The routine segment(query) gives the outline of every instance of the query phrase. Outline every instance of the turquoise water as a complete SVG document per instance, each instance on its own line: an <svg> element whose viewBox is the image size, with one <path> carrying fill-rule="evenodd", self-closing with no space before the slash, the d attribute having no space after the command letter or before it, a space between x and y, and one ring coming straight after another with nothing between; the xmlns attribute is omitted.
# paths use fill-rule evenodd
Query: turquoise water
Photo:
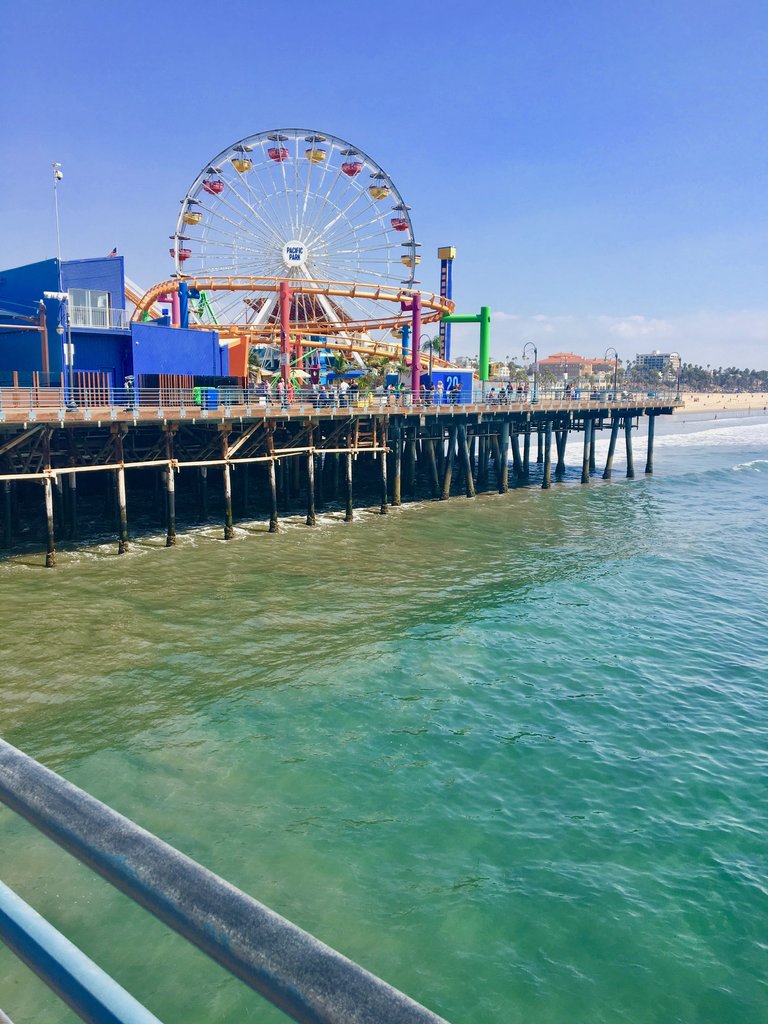
<svg viewBox="0 0 768 1024"><path fill-rule="evenodd" d="M401 508L385 518L361 511L348 527L328 513L314 531L294 522L275 538L258 522L241 527L228 545L213 528L182 536L175 550L148 536L119 560L112 545L61 555L56 572L41 570L39 553L0 564L3 670L0 704L1 735L454 1022L757 1024L768 1020L767 657L768 585L768 420L746 418L660 425L654 478L624 481L619 462L612 484L564 485ZM0 876L170 1024L287 1019L4 809L0 813ZM19 962L0 949L0 1005L16 1023L61 1024L75 1019Z"/></svg>

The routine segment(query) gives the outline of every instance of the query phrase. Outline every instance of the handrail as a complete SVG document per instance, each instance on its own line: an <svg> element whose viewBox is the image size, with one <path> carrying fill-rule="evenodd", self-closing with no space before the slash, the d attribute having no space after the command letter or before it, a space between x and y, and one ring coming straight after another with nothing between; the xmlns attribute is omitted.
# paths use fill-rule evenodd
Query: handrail
<svg viewBox="0 0 768 1024"><path fill-rule="evenodd" d="M7 886L0 882L0 939L64 1001L82 1019L93 1024L162 1024L157 1018ZM0 1011L0 1024L8 1020Z"/></svg>
<svg viewBox="0 0 768 1024"><path fill-rule="evenodd" d="M92 419L95 412L106 418L119 419L157 415L163 418L179 414L183 417L208 416L212 412L227 417L289 414L308 415L313 412L351 410L378 414L419 412L568 412L678 406L681 400L672 392L584 391L577 395L565 395L560 391L538 391L536 395L514 392L499 396L480 389L466 389L454 394L424 391L414 394L408 389L362 392L350 390L344 393L334 389L296 388L282 394L274 390L225 385L209 388L124 388L98 384L91 387L72 387L66 391L60 387L0 387L0 423L13 413L34 420L38 413L49 412L54 419L69 420Z"/></svg>
<svg viewBox="0 0 768 1024"><path fill-rule="evenodd" d="M55 842L184 937L295 1020L304 1024L447 1024L444 1020L199 864L4 741L0 740L0 800Z"/></svg>

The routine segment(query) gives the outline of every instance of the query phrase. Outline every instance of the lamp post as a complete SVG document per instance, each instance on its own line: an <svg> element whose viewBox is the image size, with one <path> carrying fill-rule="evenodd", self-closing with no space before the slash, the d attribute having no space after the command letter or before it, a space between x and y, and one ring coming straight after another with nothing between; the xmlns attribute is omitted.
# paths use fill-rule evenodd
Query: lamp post
<svg viewBox="0 0 768 1024"><path fill-rule="evenodd" d="M613 385L614 397L614 401L616 400L617 386L618 360L619 361L618 353L615 347L608 347L603 358L607 360L609 356L609 353L613 352L614 358L614 380Z"/></svg>
<svg viewBox="0 0 768 1024"><path fill-rule="evenodd" d="M533 342L529 342L524 345L522 356L522 359L525 360L527 351L530 347L533 349L534 357L534 383L532 399L532 404L538 401L538 356L537 347Z"/></svg>
<svg viewBox="0 0 768 1024"><path fill-rule="evenodd" d="M71 335L71 322L69 314L68 293L63 290L62 260L61 253L59 208L58 201L58 183L64 178L60 162L52 162L52 171L56 233L56 244L58 275L58 292L44 292L44 297L56 299L60 302L60 323L55 332L62 338L66 332L66 340L63 344L64 396L67 409L74 408L72 392L72 378L74 359L74 352Z"/></svg>

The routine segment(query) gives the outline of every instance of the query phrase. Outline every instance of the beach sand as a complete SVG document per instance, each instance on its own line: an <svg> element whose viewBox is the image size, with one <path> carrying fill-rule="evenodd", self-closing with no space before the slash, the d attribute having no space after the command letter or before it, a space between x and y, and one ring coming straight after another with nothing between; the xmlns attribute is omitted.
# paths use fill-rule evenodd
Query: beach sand
<svg viewBox="0 0 768 1024"><path fill-rule="evenodd" d="M682 392L681 394L684 404L677 412L708 412L752 410L768 411L768 392L727 394L711 393L698 393Z"/></svg>

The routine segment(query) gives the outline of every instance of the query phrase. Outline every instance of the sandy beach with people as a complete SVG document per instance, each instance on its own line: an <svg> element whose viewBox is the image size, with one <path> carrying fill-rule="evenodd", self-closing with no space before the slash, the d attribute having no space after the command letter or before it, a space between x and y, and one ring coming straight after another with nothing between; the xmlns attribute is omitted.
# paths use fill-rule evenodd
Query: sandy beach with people
<svg viewBox="0 0 768 1024"><path fill-rule="evenodd" d="M753 410L768 411L768 392L746 393L702 393L680 392L685 405L676 412L701 412L740 411Z"/></svg>

